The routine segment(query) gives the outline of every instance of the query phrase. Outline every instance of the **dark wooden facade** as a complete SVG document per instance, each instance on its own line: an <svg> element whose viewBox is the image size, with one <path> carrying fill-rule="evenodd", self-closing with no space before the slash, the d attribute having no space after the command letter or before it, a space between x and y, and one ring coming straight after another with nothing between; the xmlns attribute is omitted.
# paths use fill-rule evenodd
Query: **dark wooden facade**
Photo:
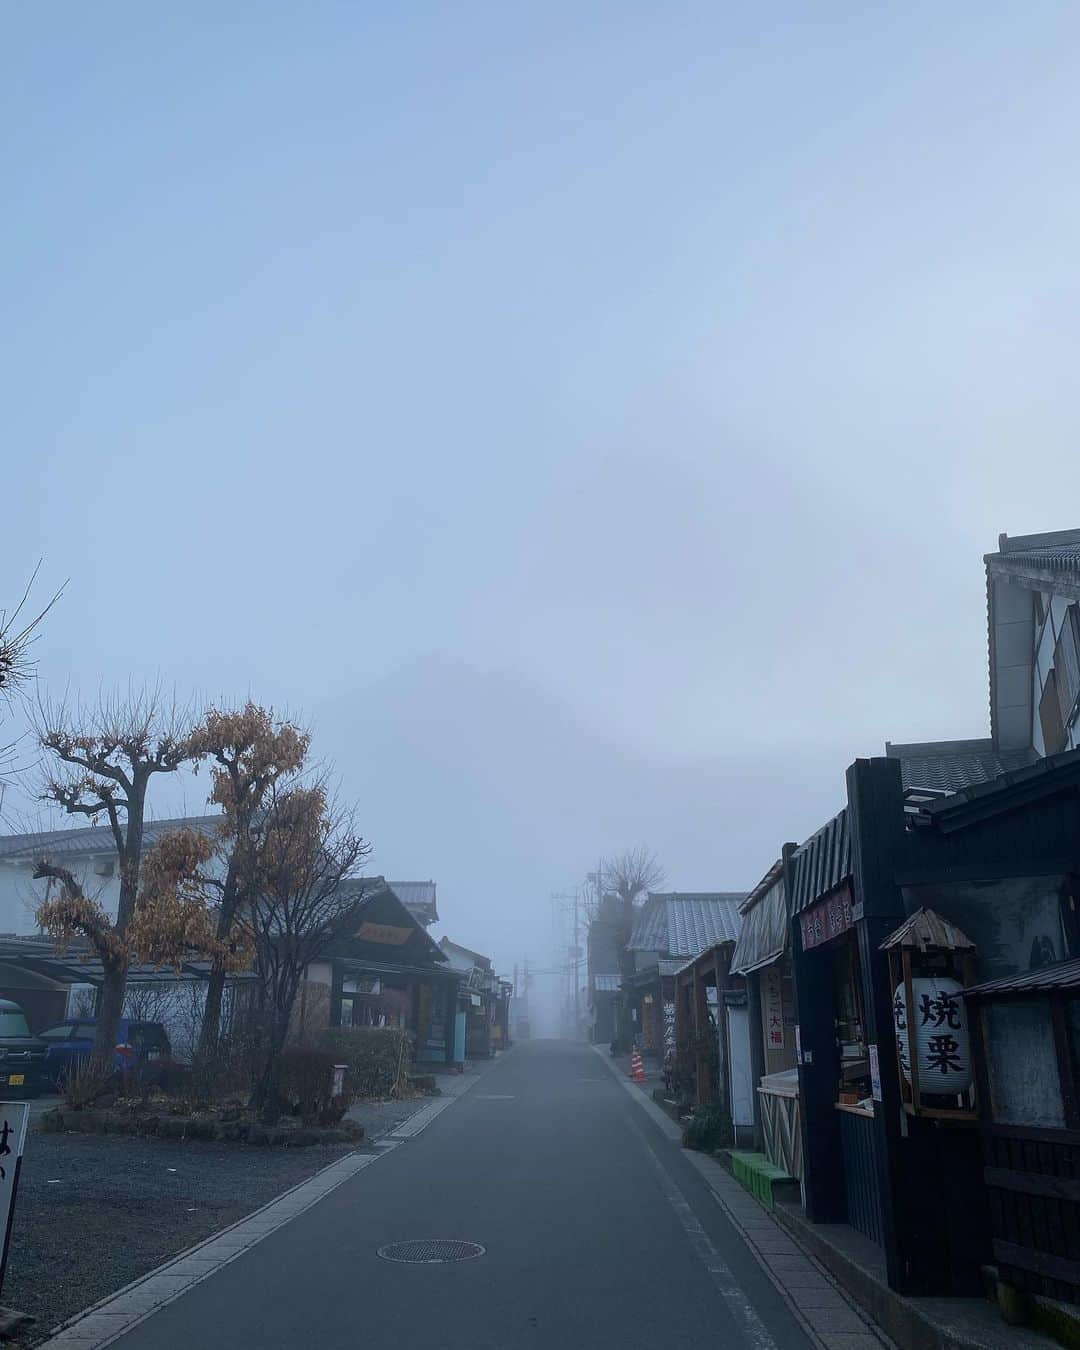
<svg viewBox="0 0 1080 1350"><path fill-rule="evenodd" d="M883 942L918 906L927 904L973 937L980 979L1025 968L1029 960L1070 957L1078 952L1076 906L1064 903L1069 879L1080 870L1080 752L1072 752L924 806L916 813L906 812L899 764L893 759L859 760L847 770L847 809L805 846L785 848L785 872L793 901L792 946L801 1052L800 1081L807 1214L816 1222L848 1222L882 1247L889 1283L899 1292L928 1295L979 1293L979 1265L992 1259L991 1204L995 1204L995 1230L1007 1214L1034 1234L1037 1208L1046 1237L1028 1244L1045 1267L1023 1277L1055 1281L1061 1291L1078 1270L1051 1263L1074 1259L1051 1234L1051 1224L1065 1225L1065 1196L1034 1195L1021 1202L999 1182L1002 1171L1023 1171L1022 1184L1047 1188L1065 1180L1080 1184L1080 1132L1052 1155L1050 1141L991 1132L985 1147L973 1122L930 1117L904 1109L892 1016L892 982ZM859 983L861 1038L880 1066L880 1086L871 1106L837 1105L835 949L850 941ZM1029 951L1011 951L998 910L1008 887L1027 885L1050 906L1058 889L1062 894L1060 934L1036 930ZM851 888L850 929L805 943L800 914L837 896L843 885Z"/></svg>
<svg viewBox="0 0 1080 1350"><path fill-rule="evenodd" d="M973 1031L980 1048L978 1059L984 1169L993 1233L993 1254L1000 1276L1019 1290L1080 1304L1080 1073L1080 961L1070 961L1023 977L995 981L969 992ZM1000 1016L1018 1012L1036 1039L1035 1046L1001 1045L988 1057L988 1040L996 1029L986 1019L995 1010ZM1015 1086L1027 1071L1037 1075L1039 1102L1023 1102L1022 1092L1002 1094L998 1078L1007 1075ZM1017 1053L1026 1063L1016 1064Z"/></svg>

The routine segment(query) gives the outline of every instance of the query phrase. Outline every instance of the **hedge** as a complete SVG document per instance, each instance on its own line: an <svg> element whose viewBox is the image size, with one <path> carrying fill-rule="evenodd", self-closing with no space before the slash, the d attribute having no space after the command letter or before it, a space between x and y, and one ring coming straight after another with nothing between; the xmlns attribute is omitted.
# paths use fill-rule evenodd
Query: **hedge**
<svg viewBox="0 0 1080 1350"><path fill-rule="evenodd" d="M347 1065L346 1092L349 1097L386 1097L394 1095L401 1090L414 1057L414 1037L410 1032L388 1028L327 1028L320 1032L317 1039L318 1047L333 1054L337 1062Z"/></svg>

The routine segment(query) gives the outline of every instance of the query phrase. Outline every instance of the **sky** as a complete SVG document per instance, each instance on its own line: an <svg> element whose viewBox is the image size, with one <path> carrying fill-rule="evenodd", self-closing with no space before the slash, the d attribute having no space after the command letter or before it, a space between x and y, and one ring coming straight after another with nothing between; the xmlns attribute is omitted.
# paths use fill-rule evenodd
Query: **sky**
<svg viewBox="0 0 1080 1350"><path fill-rule="evenodd" d="M760 878L785 839L802 839L842 804L844 766L895 741L987 734L984 554L1009 534L1080 526L1078 427L1080 11L1068 4L751 5L595 3L412 5L235 3L7 6L1 15L0 413L4 474L0 604L11 604L40 558L36 597L67 584L35 647L40 681L72 696L158 678L187 698L257 699L307 718L360 810L380 873L437 879L445 931L509 964L548 951L552 892L572 887L601 854L644 841L658 852L673 888L738 890ZM198 785L169 783L153 807L199 810Z"/></svg>

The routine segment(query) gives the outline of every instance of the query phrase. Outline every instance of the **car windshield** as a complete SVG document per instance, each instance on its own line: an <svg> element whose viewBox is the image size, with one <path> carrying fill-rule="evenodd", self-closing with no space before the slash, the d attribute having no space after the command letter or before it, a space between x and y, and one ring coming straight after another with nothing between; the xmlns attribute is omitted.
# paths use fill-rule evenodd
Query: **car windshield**
<svg viewBox="0 0 1080 1350"><path fill-rule="evenodd" d="M18 1037L29 1036L30 1032L25 1016L20 1010L0 1010L0 1037Z"/></svg>

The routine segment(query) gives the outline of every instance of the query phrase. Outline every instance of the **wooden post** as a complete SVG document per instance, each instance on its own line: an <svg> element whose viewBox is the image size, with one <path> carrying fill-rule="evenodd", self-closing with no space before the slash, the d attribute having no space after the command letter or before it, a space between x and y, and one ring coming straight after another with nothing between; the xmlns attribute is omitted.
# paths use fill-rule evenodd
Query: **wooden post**
<svg viewBox="0 0 1080 1350"><path fill-rule="evenodd" d="M915 1011L911 967L910 951L906 947L902 953L903 980L906 1009L908 1053L911 1097L914 1109L918 1111L921 1104L919 1085L917 1031L914 1022Z"/></svg>
<svg viewBox="0 0 1080 1350"><path fill-rule="evenodd" d="M891 1288L902 1293L915 1292L911 1275L911 1255L915 1237L900 1193L904 1159L899 1125L903 1114L893 1024L888 959L879 946L906 915L895 876L903 861L906 846L903 792L899 760L885 758L857 760L847 769L848 820L853 869L858 934L866 1040L877 1046L882 1098L874 1107L874 1166L883 1231L887 1280ZM909 1047L915 1048L909 1023Z"/></svg>

